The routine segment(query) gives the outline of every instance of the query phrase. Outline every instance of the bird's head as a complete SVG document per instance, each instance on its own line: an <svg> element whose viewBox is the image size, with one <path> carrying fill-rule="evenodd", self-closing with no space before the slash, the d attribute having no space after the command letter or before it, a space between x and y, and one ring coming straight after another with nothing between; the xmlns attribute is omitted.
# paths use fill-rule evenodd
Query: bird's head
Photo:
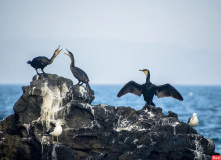
<svg viewBox="0 0 221 160"><path fill-rule="evenodd" d="M150 74L150 73L148 69L144 69L142 70L138 70L144 72L144 73L148 78Z"/></svg>
<svg viewBox="0 0 221 160"><path fill-rule="evenodd" d="M65 124L60 121L58 121L55 123L56 126L63 125Z"/></svg>
<svg viewBox="0 0 221 160"><path fill-rule="evenodd" d="M73 57L73 54L69 51L67 50L69 49L66 49L68 53L63 53L66 55L70 57Z"/></svg>
<svg viewBox="0 0 221 160"><path fill-rule="evenodd" d="M63 49L59 50L60 46L59 44L59 46L55 51L54 53L56 57L61 51L63 51L61 50Z"/></svg>
<svg viewBox="0 0 221 160"><path fill-rule="evenodd" d="M193 113L193 117L197 117L197 114L195 113Z"/></svg>

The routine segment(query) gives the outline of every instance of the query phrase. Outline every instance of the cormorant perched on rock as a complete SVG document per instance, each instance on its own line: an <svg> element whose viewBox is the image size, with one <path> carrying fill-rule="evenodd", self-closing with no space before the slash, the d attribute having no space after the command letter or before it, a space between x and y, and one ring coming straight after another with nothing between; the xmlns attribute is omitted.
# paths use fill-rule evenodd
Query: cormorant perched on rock
<svg viewBox="0 0 221 160"><path fill-rule="evenodd" d="M49 58L48 60L48 58L44 56L40 56L35 58L31 61L26 62L31 65L36 70L37 74L39 74L37 70L39 68L41 69L43 73L45 73L44 70L45 67L53 62L56 57L61 51L63 49L59 50L60 46L60 44L58 48L58 49L55 50L53 55L50 60Z"/></svg>
<svg viewBox="0 0 221 160"><path fill-rule="evenodd" d="M50 128L49 131L46 132L46 134L48 134L52 136L52 142L53 144L54 142L54 138L53 137L57 137L57 143L58 141L58 136L60 136L62 132L62 128L61 125L64 125L62 123L58 121L58 122L55 123L55 127Z"/></svg>
<svg viewBox="0 0 221 160"><path fill-rule="evenodd" d="M128 93L132 93L136 95L141 96L142 93L144 98L144 99L148 105L156 105L151 101L153 100L153 96L155 95L159 98L166 97L172 97L181 101L183 101L183 97L181 95L174 87L169 84L160 85L160 86L155 85L150 82L150 74L149 70L145 69L141 70L139 70L145 73L146 77L146 83L141 85L133 81L131 81L124 85L124 86L119 92L117 96L118 97L120 97Z"/></svg>
<svg viewBox="0 0 221 160"><path fill-rule="evenodd" d="M89 93L94 95L94 91L91 88L89 84L89 79L86 73L81 69L75 66L75 61L74 57L72 53L66 49L69 52L67 53L63 53L66 55L70 57L71 61L70 68L75 78L79 81L77 85L82 85L84 82L86 85L86 87Z"/></svg>
<svg viewBox="0 0 221 160"><path fill-rule="evenodd" d="M188 119L188 123L187 124L193 127L197 126L198 125L198 121L197 114L195 113L193 113L193 116Z"/></svg>

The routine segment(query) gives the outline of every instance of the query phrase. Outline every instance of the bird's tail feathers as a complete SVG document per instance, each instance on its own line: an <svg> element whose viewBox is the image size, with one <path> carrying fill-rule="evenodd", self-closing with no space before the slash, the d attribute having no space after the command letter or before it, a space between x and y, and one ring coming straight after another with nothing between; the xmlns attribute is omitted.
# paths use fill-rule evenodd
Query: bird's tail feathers
<svg viewBox="0 0 221 160"><path fill-rule="evenodd" d="M30 60L26 63L31 64L31 61Z"/></svg>

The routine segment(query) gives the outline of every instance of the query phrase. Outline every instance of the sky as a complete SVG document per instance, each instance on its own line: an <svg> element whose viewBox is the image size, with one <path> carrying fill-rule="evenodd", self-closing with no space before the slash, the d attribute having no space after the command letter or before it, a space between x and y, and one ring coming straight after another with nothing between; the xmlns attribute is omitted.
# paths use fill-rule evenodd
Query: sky
<svg viewBox="0 0 221 160"><path fill-rule="evenodd" d="M157 84L162 84L169 83L175 85L221 85L221 23L220 19L221 15L221 0L187 0L183 1L173 0L94 0L50 0L26 1L0 0L0 84L29 84L36 72L27 62L38 56L45 56L49 58L53 55L55 49L60 45L63 50L56 58L52 64L47 66L44 70L47 73L56 74L60 76L72 79L74 83L78 82L73 76L70 70L71 59L65 55L66 48L74 54L75 58L76 66L82 69L87 73L91 84L124 84L131 80L141 83L145 83L145 75L138 69L149 69L151 74L151 82Z"/></svg>

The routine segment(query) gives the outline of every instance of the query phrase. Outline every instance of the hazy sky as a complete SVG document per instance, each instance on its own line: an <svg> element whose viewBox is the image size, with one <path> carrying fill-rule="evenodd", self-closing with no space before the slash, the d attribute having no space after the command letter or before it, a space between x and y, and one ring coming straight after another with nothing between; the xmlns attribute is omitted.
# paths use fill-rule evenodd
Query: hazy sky
<svg viewBox="0 0 221 160"><path fill-rule="evenodd" d="M28 84L36 73L34 69L25 62L39 56L45 56L50 58L59 44L63 50L58 56L53 63L45 68L45 72L56 74L71 79L76 83L78 82L73 76L69 68L71 62L69 57L64 54L67 47L75 56L77 66L85 71L93 84L123 84L131 80L141 83L145 83L145 75L137 70L146 68L150 70L151 74L151 81L156 84L162 84L166 83L175 84L221 85L221 0L215 0L211 1L207 0L120 0L52 0L24 1L0 0L0 83L19 83Z"/></svg>

